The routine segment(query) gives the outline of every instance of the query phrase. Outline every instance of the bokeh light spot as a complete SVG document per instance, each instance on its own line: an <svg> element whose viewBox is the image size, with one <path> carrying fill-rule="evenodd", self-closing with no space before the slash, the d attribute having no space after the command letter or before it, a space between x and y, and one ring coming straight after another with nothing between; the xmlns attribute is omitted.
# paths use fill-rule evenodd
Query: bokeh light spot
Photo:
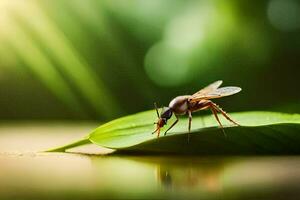
<svg viewBox="0 0 300 200"><path fill-rule="evenodd" d="M147 54L145 61L145 68L146 72L152 81L161 86L173 86L180 85L184 83L188 80L188 76L189 72L188 62L185 55L177 50L173 48L168 47L167 43L158 43L151 48Z"/></svg>
<svg viewBox="0 0 300 200"><path fill-rule="evenodd" d="M207 46L207 41L211 27L211 23L216 15L216 8L210 4L203 4L193 3L186 7L183 12L182 12L171 20L166 26L162 41L154 45L147 53L145 61L145 70L152 81L158 85L163 86L179 86L188 83L197 71L199 71L206 66L197 64L196 71L195 68L194 59L205 55L204 50ZM201 62L205 60L207 58L201 58Z"/></svg>
<svg viewBox="0 0 300 200"><path fill-rule="evenodd" d="M294 0L271 0L269 3L267 13L271 24L276 28L282 31L292 31L296 30L300 28L300 3Z"/></svg>
<svg viewBox="0 0 300 200"><path fill-rule="evenodd" d="M205 21L207 21L208 16L207 18L206 14L200 13L199 10L191 9L189 9L187 13L183 13L185 14L179 16L172 21L170 23L166 28L165 33L165 39L169 44L175 48L177 48L184 51L190 51L192 50L199 45L204 38L204 32L203 30L205 26Z"/></svg>

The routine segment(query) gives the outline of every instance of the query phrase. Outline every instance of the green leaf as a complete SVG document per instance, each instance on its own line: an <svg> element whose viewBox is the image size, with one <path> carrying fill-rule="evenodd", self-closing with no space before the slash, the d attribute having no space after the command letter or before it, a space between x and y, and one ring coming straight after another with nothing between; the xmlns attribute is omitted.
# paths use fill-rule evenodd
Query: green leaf
<svg viewBox="0 0 300 200"><path fill-rule="evenodd" d="M194 154L252 154L256 153L263 154L267 154L300 153L300 114L288 114L269 112L250 112L234 113L229 115L242 126L234 126L226 120L222 119L221 121L225 128L224 128L226 135L221 130L212 115L204 116L194 116L192 123L192 132L188 135L188 122L186 117L182 117L177 125L169 132L167 136L163 136L164 131L174 120L174 116L162 130L162 135L157 139L156 135L151 134L155 128L153 122L157 120L156 112L152 110L120 118L107 123L94 130L86 139L80 141L78 144L85 144L88 140L97 145L114 149L124 152L132 151L139 152L175 153ZM54 149L51 151L63 151L71 147L76 146L76 142L66 146Z"/></svg>

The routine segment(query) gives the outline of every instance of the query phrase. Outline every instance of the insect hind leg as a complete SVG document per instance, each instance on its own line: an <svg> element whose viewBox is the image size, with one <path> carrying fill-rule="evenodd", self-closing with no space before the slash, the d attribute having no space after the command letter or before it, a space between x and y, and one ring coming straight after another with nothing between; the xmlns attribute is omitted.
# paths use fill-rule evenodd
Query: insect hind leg
<svg viewBox="0 0 300 200"><path fill-rule="evenodd" d="M216 119L220 126L225 137L227 137L227 135L226 134L223 126L219 119L218 114L215 108L214 107L210 107L210 108Z"/></svg>
<svg viewBox="0 0 300 200"><path fill-rule="evenodd" d="M212 102L210 102L210 106L214 108L212 109L214 109L219 112L229 121L236 125L241 126L239 124L229 117L227 113L226 112L221 109L223 108L221 108L216 104Z"/></svg>

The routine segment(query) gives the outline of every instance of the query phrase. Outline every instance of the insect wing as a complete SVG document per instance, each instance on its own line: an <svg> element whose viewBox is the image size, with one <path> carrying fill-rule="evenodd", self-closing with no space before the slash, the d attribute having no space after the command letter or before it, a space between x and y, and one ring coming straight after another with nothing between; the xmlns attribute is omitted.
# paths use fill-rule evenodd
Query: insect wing
<svg viewBox="0 0 300 200"><path fill-rule="evenodd" d="M241 88L232 86L228 86L230 87L225 87L219 88L206 94L202 95L193 95L190 101L193 102L199 101L205 99L210 99L219 98L232 95L237 93L241 91Z"/></svg>
<svg viewBox="0 0 300 200"><path fill-rule="evenodd" d="M225 96L229 96L237 93L241 91L241 88L240 87L228 86L230 87L225 87L219 88L216 90L212 92L207 94L209 96L218 96L222 97Z"/></svg>
<svg viewBox="0 0 300 200"><path fill-rule="evenodd" d="M193 97L194 96L204 95L210 92L214 91L218 88L219 88L223 81L221 80L219 80L207 86L196 93L192 95L192 99Z"/></svg>

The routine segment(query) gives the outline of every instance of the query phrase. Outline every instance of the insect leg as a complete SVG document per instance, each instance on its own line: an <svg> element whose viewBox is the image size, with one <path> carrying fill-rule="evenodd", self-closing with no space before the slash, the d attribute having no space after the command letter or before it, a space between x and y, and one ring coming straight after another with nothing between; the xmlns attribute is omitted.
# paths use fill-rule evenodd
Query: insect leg
<svg viewBox="0 0 300 200"><path fill-rule="evenodd" d="M215 117L221 128L223 128L223 126L220 121L216 110L212 107L210 108Z"/></svg>
<svg viewBox="0 0 300 200"><path fill-rule="evenodd" d="M219 112L229 121L236 125L241 126L239 124L230 118L226 112L221 109L223 108L221 108L216 104L212 102L211 103L212 107L214 107L214 109L215 109Z"/></svg>
<svg viewBox="0 0 300 200"><path fill-rule="evenodd" d="M188 144L190 140L191 123L192 123L192 113L189 109L188 111L188 116L189 114L188 118L189 116L189 121L188 132L189 130L188 135Z"/></svg>
<svg viewBox="0 0 300 200"><path fill-rule="evenodd" d="M215 117L221 128L224 135L225 137L226 135L226 134L224 130L223 126L220 121L218 116L217 112L214 107L210 107L211 110Z"/></svg>
<svg viewBox="0 0 300 200"><path fill-rule="evenodd" d="M168 131L176 125L179 120L177 115L175 115L176 119L176 121L165 131L164 135L166 135Z"/></svg>
<svg viewBox="0 0 300 200"><path fill-rule="evenodd" d="M188 109L189 123L189 125L188 128L190 134L191 128L192 116L192 112L189 110Z"/></svg>

